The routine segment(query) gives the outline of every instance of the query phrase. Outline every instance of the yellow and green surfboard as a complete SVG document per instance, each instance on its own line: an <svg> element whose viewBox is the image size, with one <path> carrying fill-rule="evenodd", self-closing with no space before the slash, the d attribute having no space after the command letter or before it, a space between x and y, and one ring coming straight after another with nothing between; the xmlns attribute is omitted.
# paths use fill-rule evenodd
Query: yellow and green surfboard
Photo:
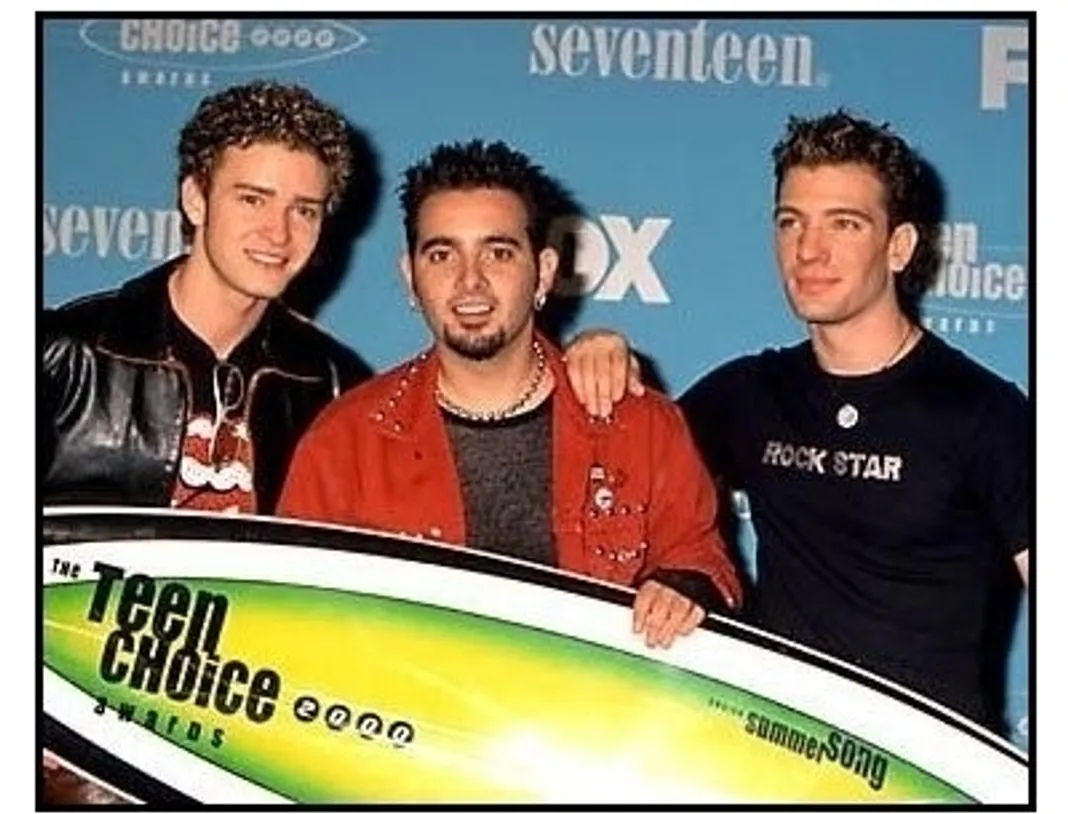
<svg viewBox="0 0 1068 814"><path fill-rule="evenodd" d="M1030 786L1027 756L1007 742L903 688L741 624L715 617L667 650L648 648L630 629L631 591L508 559L388 536L295 522L162 511L103 509L47 509L42 550L43 729L47 747L66 763L135 800L151 803L501 803L1028 803Z"/></svg>

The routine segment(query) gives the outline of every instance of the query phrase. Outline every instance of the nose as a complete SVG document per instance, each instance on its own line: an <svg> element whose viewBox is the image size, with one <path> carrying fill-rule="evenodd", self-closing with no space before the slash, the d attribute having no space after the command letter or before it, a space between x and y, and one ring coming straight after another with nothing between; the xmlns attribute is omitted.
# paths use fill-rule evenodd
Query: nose
<svg viewBox="0 0 1068 814"><path fill-rule="evenodd" d="M487 279L483 271L482 264L478 256L465 257L461 260L461 264L457 280L457 288L461 291L477 291L485 287Z"/></svg>
<svg viewBox="0 0 1068 814"><path fill-rule="evenodd" d="M269 206L264 208L263 219L261 223L261 232L275 245L284 245L288 243L291 235L290 211L284 206Z"/></svg>
<svg viewBox="0 0 1068 814"><path fill-rule="evenodd" d="M826 247L823 231L819 226L810 224L801 228L797 244L797 258L803 262L809 262L821 259L825 253Z"/></svg>

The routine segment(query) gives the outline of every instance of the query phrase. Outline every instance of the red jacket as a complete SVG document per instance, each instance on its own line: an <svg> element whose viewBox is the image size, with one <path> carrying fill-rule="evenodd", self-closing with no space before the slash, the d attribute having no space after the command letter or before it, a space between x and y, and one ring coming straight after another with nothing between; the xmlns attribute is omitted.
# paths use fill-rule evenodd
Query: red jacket
<svg viewBox="0 0 1068 814"><path fill-rule="evenodd" d="M737 609L741 600L741 586L716 526L717 501L711 480L700 459L680 410L664 396L649 390L642 398L625 397L609 422L590 417L572 392L559 351L542 339L556 383L553 393L552 524L559 568L634 587L656 569L688 569L708 574L729 606ZM434 398L439 361L433 352L425 353L351 390L325 408L298 444L279 503L279 515L364 527L464 545L466 533L462 492L444 420Z"/></svg>

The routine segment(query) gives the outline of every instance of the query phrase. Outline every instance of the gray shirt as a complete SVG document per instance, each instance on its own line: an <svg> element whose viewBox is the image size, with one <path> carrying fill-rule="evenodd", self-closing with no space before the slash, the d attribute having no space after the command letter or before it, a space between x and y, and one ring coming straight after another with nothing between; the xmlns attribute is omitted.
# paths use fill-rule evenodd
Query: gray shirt
<svg viewBox="0 0 1068 814"><path fill-rule="evenodd" d="M552 401L550 397L532 411L493 422L472 421L443 410L463 495L468 547L553 566L557 564L551 521L552 499L551 482L552 456L551 409Z"/></svg>

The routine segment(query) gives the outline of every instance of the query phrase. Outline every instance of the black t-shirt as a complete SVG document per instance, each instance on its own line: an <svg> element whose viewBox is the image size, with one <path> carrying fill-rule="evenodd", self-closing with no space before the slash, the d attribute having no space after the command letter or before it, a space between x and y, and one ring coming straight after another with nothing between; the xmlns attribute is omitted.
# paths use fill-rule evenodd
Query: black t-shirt
<svg viewBox="0 0 1068 814"><path fill-rule="evenodd" d="M164 325L169 355L182 364L187 374L186 415L177 475L171 500L173 507L206 511L255 513L257 509L253 477L255 455L248 418L250 392L255 371L267 363L263 347L264 319L233 350L225 361L218 359L213 349L187 326L177 314L168 298Z"/></svg>
<svg viewBox="0 0 1068 814"><path fill-rule="evenodd" d="M1030 544L1030 410L1021 391L927 332L912 352L888 370L856 377L833 376L821 371L809 342L734 360L705 375L679 400L707 464L729 487L747 492L758 543L754 621L782 635L890 677L989 725L982 698L980 664L991 584L997 569Z"/></svg>
<svg viewBox="0 0 1068 814"><path fill-rule="evenodd" d="M219 360L211 347L185 324L174 309L168 298L165 311L167 344L175 359L184 365L189 374L188 383L192 390L188 413L210 413L218 409L216 390L222 391L220 397L228 410L235 413L243 411L248 395L248 385L255 371L268 364L262 346L266 330L265 319L261 319L250 333L233 349L225 360ZM213 384L213 376L218 377L218 382ZM231 367L234 373L226 375Z"/></svg>

